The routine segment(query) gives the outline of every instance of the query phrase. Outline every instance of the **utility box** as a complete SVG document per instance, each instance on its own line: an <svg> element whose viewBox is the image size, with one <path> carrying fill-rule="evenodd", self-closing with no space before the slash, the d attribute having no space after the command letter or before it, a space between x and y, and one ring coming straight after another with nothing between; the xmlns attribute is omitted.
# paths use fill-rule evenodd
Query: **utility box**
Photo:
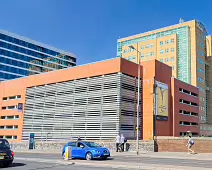
<svg viewBox="0 0 212 170"><path fill-rule="evenodd" d="M69 146L65 148L65 160L71 160L72 158L72 148Z"/></svg>

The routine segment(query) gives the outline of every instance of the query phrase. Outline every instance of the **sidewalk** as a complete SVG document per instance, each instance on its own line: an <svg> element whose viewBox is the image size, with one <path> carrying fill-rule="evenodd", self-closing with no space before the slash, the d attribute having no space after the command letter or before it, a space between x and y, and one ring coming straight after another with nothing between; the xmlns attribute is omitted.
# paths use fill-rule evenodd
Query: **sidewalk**
<svg viewBox="0 0 212 170"><path fill-rule="evenodd" d="M138 156L143 157L159 158L176 159L185 159L202 160L212 160L212 153L203 153L191 154L187 154L187 152L155 152L151 153L142 153Z"/></svg>
<svg viewBox="0 0 212 170"><path fill-rule="evenodd" d="M111 156L118 156L135 157L141 157L158 158L175 159L186 159L203 160L212 160L212 153L206 153L192 154L188 154L185 152L147 152L145 153L143 152L138 155L137 156L136 152L125 152L119 153L115 152L111 152ZM19 153L23 153L40 154L61 154L61 150L15 150L13 151Z"/></svg>

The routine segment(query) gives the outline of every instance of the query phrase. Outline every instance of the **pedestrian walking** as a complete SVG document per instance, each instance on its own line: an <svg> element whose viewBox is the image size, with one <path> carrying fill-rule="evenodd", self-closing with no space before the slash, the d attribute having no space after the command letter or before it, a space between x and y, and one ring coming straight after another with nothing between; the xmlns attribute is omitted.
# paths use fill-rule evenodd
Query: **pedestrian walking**
<svg viewBox="0 0 212 170"><path fill-rule="evenodd" d="M121 136L121 149L123 153L124 151L125 139L124 135L122 133Z"/></svg>
<svg viewBox="0 0 212 170"><path fill-rule="evenodd" d="M189 137L188 142L186 146L188 147L188 154L193 153L194 155L194 150L191 149L194 144L194 140L190 137L192 136L190 134Z"/></svg>
<svg viewBox="0 0 212 170"><path fill-rule="evenodd" d="M116 152L120 151L119 150L119 146L121 142L121 139L119 134L118 134L115 139L116 147Z"/></svg>

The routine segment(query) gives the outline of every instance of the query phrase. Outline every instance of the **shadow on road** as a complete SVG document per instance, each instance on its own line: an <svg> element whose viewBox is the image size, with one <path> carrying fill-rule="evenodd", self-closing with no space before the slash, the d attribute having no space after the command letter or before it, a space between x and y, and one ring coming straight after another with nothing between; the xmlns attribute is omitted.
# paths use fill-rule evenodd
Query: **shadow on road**
<svg viewBox="0 0 212 170"><path fill-rule="evenodd" d="M111 157L110 158L104 159L95 159L92 161L109 161L115 159Z"/></svg>
<svg viewBox="0 0 212 170"><path fill-rule="evenodd" d="M94 159L90 161L107 161L114 160L114 158L110 157L111 158L103 159ZM74 159L74 158L71 160L78 160L81 161L79 160L83 161L87 161L84 159Z"/></svg>

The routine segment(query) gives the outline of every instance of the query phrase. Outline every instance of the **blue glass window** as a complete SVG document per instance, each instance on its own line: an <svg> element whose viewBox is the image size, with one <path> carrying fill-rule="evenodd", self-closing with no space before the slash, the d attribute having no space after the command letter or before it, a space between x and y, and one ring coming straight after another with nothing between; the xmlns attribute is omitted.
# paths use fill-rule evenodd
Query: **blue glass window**
<svg viewBox="0 0 212 170"><path fill-rule="evenodd" d="M26 47L39 51L43 51L42 52L55 56L60 54L59 53L55 51L41 47L31 43L26 42L22 40L20 40L16 38L12 37L2 34L0 34L0 39L16 44Z"/></svg>
<svg viewBox="0 0 212 170"><path fill-rule="evenodd" d="M203 79L200 77L198 77L198 81L201 83L204 83L204 79Z"/></svg>
<svg viewBox="0 0 212 170"><path fill-rule="evenodd" d="M198 68L198 72L202 74L204 74L204 70L200 68Z"/></svg>
<svg viewBox="0 0 212 170"><path fill-rule="evenodd" d="M199 50L199 55L204 57L205 56L204 52L200 51Z"/></svg>
<svg viewBox="0 0 212 170"><path fill-rule="evenodd" d="M204 62L200 59L198 57L198 62L202 65L204 65Z"/></svg>
<svg viewBox="0 0 212 170"><path fill-rule="evenodd" d="M200 46L203 48L205 48L205 46L201 41Z"/></svg>

